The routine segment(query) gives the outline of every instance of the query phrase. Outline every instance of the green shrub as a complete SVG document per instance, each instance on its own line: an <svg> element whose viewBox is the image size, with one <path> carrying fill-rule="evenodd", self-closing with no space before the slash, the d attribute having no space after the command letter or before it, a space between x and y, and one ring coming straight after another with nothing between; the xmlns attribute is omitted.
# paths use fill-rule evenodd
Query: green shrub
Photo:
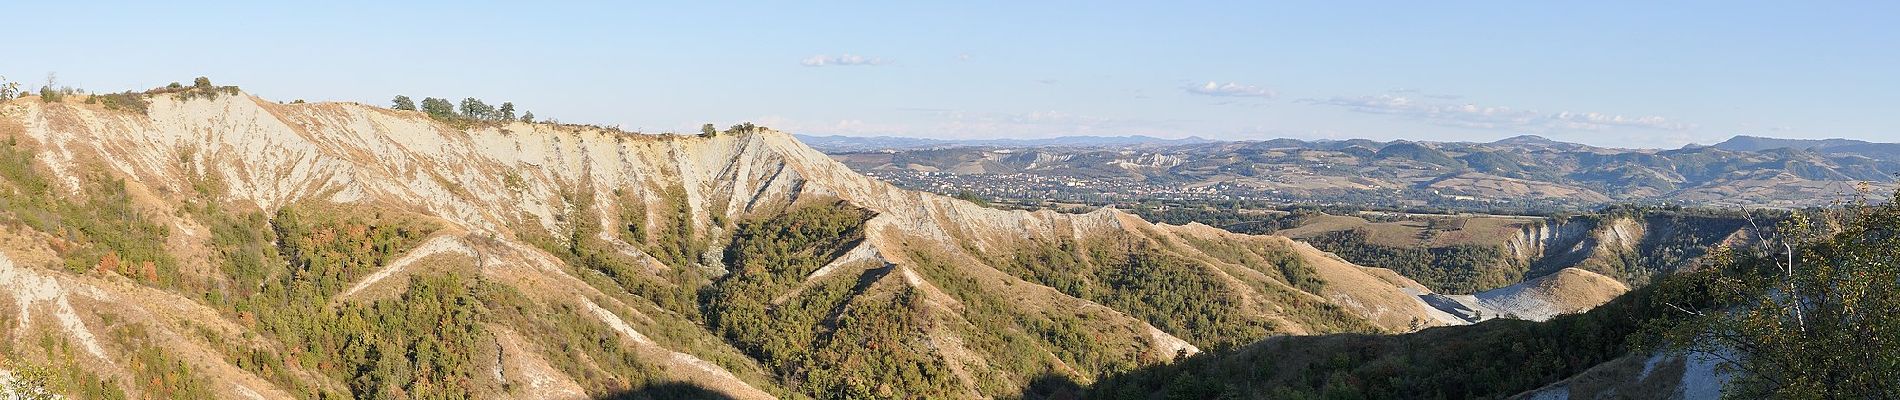
<svg viewBox="0 0 1900 400"><path fill-rule="evenodd" d="M121 93L88 96L88 103L96 102L103 105L108 110L129 112L144 115L148 113L149 102L142 93L128 91Z"/></svg>

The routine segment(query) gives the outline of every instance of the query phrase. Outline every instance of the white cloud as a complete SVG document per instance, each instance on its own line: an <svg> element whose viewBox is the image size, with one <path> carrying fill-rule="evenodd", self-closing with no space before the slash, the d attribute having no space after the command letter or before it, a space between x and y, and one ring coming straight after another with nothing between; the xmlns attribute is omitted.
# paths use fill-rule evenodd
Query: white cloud
<svg viewBox="0 0 1900 400"><path fill-rule="evenodd" d="M1182 88L1189 93L1199 95L1229 97L1255 97L1270 98L1276 95L1274 91L1261 87L1230 82L1225 84L1210 81L1201 85L1192 85Z"/></svg>
<svg viewBox="0 0 1900 400"><path fill-rule="evenodd" d="M1675 121L1659 116L1630 116L1592 112L1576 112L1564 111L1549 113L1507 107L1420 101L1410 97L1387 94L1378 96L1338 97L1326 99L1304 99L1303 103L1343 107L1354 112L1391 115L1418 119L1445 126L1479 129L1500 129L1525 131L1572 130L1601 130L1607 128L1635 128L1680 131L1694 129L1695 125Z"/></svg>
<svg viewBox="0 0 1900 400"><path fill-rule="evenodd" d="M802 60L799 64L810 67L831 66L866 66L881 65L886 63L884 59L860 56L846 53L837 56L821 55L815 55Z"/></svg>
<svg viewBox="0 0 1900 400"><path fill-rule="evenodd" d="M1692 129L1694 125L1676 122L1657 116L1638 116L1634 117L1619 115L1614 115L1592 112L1581 113L1561 112L1551 116L1554 121L1561 121L1567 124L1576 124L1587 128L1592 127L1614 126L1648 128L1670 130L1683 130Z"/></svg>

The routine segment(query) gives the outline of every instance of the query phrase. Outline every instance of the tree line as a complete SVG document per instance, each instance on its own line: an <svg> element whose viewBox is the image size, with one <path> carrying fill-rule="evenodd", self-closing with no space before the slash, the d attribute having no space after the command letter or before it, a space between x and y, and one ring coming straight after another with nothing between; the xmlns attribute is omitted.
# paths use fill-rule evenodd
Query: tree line
<svg viewBox="0 0 1900 400"><path fill-rule="evenodd" d="M497 106L491 106L482 100L472 97L464 98L458 105L444 98L426 97L419 104L406 95L397 95L392 100L391 109L407 111L420 111L435 119L445 121L482 121L505 122L517 121L531 124L536 121L534 113L525 111L518 115L516 107L512 102L504 102Z"/></svg>

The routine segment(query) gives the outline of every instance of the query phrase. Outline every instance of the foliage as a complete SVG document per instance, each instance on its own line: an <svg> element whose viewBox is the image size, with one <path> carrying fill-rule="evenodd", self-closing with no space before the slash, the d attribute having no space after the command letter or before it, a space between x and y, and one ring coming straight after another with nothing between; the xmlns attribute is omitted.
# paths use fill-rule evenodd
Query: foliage
<svg viewBox="0 0 1900 400"><path fill-rule="evenodd" d="M1124 253L1107 252L1104 246L1091 247L1090 259L1098 267L1093 278L1102 288L1094 300L1111 307L1145 319L1164 331L1178 333L1185 339L1198 345L1219 347L1244 343L1264 337L1272 330L1271 323L1253 313L1236 311L1245 304L1239 294L1226 287L1191 261L1136 245L1136 251Z"/></svg>
<svg viewBox="0 0 1900 400"><path fill-rule="evenodd" d="M216 398L209 382L193 375L192 368L184 361L171 354L161 343L157 343L138 325L118 327L110 336L130 357L125 363L132 374L133 382L139 383L139 387L148 398Z"/></svg>
<svg viewBox="0 0 1900 400"><path fill-rule="evenodd" d="M493 106L480 99L471 97L465 98L458 105L446 99L431 97L425 97L420 104L420 110L433 119L461 129L483 124L490 125L501 122L512 122L518 120L515 115L516 107L512 102L503 102L500 107ZM416 110L415 105L409 104L409 97L398 95L392 102L392 109L403 110ZM524 113L519 120L523 122L533 122L532 113Z"/></svg>
<svg viewBox="0 0 1900 400"><path fill-rule="evenodd" d="M89 179L83 179L77 196L60 193L52 183L51 177L35 166L33 152L22 145L17 138L8 137L0 149L0 194L0 210L6 211L6 218L58 237L62 240L56 247L69 271L77 273L93 272L114 272L145 283L168 287L178 284L177 263L163 247L170 229L151 220L133 205L126 181L104 177L104 172L91 171Z"/></svg>
<svg viewBox="0 0 1900 400"><path fill-rule="evenodd" d="M1673 312L1654 295L1664 286L1693 285L1693 279L1668 279L1639 290L1585 313L1559 316L1545 323L1499 319L1468 326L1442 327L1404 335L1369 335L1355 334L1276 337L1241 348L1205 352L1179 362L1107 377L1086 389L1086 398L1361 398L1503 398L1549 384L1628 353L1638 332L1646 325L1671 320Z"/></svg>
<svg viewBox="0 0 1900 400"><path fill-rule="evenodd" d="M379 397L402 393L415 396L461 393L473 368L465 359L473 354L467 344L479 329L473 325L478 306L467 300L475 284L458 277L415 276L400 299L386 299L367 305L347 301L337 308L313 299L329 299L419 241L432 229L419 223L381 213L343 212L294 206L281 209L265 223L260 213L231 214L215 205L197 205L192 213L208 221L229 285L212 301L284 346L286 355L257 354L254 350L226 349L234 363L296 393L323 393L323 386L308 386L290 373L288 364L321 371L337 381L348 383L355 397ZM198 185L215 191L216 181ZM275 242L276 248L256 246Z"/></svg>
<svg viewBox="0 0 1900 400"><path fill-rule="evenodd" d="M147 114L149 102L142 93L129 91L121 93L94 95L87 96L87 104L97 103L109 110L130 112L142 115Z"/></svg>
<svg viewBox="0 0 1900 400"><path fill-rule="evenodd" d="M416 105L410 98L404 95L396 95L392 101L391 108L395 110L413 111L417 110Z"/></svg>
<svg viewBox="0 0 1900 400"><path fill-rule="evenodd" d="M710 123L702 125L700 132L699 137L705 138L709 138L716 137L719 133L716 127Z"/></svg>
<svg viewBox="0 0 1900 400"><path fill-rule="evenodd" d="M1271 234L1285 227L1289 227L1295 218L1290 214L1264 212L1271 206L1263 202L1240 201L1176 202L1170 204L1157 201L1145 201L1137 204L1128 211L1152 222L1180 225L1196 222L1224 229L1232 232L1252 234Z"/></svg>
<svg viewBox="0 0 1900 400"><path fill-rule="evenodd" d="M110 380L86 369L82 363L91 362L91 355L76 347L62 334L43 330L37 336L37 349L47 360L44 368L24 363L24 359L11 355L0 365L22 367L14 371L29 382L43 382L46 389L54 393L69 395L73 398L88 399L124 400L129 397L115 380Z"/></svg>
<svg viewBox="0 0 1900 400"><path fill-rule="evenodd" d="M1794 217L1782 225L1780 243L1764 244L1758 257L1730 253L1721 257L1729 267L1720 273L1708 273L1708 285L1671 292L1672 307L1695 317L1685 323L1663 329L1664 343L1716 356L1742 372L1724 395L1735 398L1900 398L1900 323L1900 276L1900 218L1900 202L1890 201L1881 205L1854 204L1836 213Z"/></svg>
<svg viewBox="0 0 1900 400"><path fill-rule="evenodd" d="M479 348L487 339L481 323L485 310L476 297L477 280L451 273L443 275L416 276L411 278L408 287L399 298L381 299L368 306L352 302L340 310L335 320L342 332L340 362L351 367L347 381L357 398L424 399L449 399L470 398L474 393L469 382L474 379Z"/></svg>
<svg viewBox="0 0 1900 400"><path fill-rule="evenodd" d="M1900 371L1900 346L1894 341L1900 320L1893 312L1900 276L1891 249L1900 244L1900 206L1890 205L1851 207L1840 222L1784 224L1780 232L1797 239L1781 249L1795 252L1762 257L1774 249L1735 248L1707 261L1705 268L1662 275L1651 283L1583 314L1563 315L1542 323L1499 319L1468 326L1434 328L1411 334L1391 336L1337 335L1275 338L1237 350L1208 352L1178 363L1106 378L1087 390L1087 398L1136 398L1159 396L1187 398L1246 397L1299 398L1502 398L1542 386L1635 351L1695 351L1730 358L1742 373L1726 395L1743 398L1893 398L1892 385Z"/></svg>
<svg viewBox="0 0 1900 400"><path fill-rule="evenodd" d="M0 76L0 103L20 96L24 93L22 93L18 82L8 81L4 76Z"/></svg>
<svg viewBox="0 0 1900 400"><path fill-rule="evenodd" d="M985 394L1014 393L1026 385L1019 378L1050 373L1054 366L1046 365L1046 359L1037 355L1047 351L1081 375L1067 378L1086 378L1105 373L1130 370L1139 365L1156 362L1168 355L1126 351L1131 348L1146 348L1147 344L1122 336L1098 334L1114 328L1100 325L1096 315L1085 311L1060 308L1036 310L1014 304L1009 287L974 277L962 268L961 264L941 252L913 249L909 257L928 280L955 298L962 306L961 317L972 324L962 331L965 346L988 356L985 363L999 376L976 376ZM1073 268L1078 258L1060 251L1035 252ZM1062 265L1046 270L1063 270ZM1028 249L1018 254L1033 254Z"/></svg>
<svg viewBox="0 0 1900 400"><path fill-rule="evenodd" d="M178 100L192 100L200 97L215 99L221 95L237 95L240 91L239 86L213 86L207 77L199 77L194 79L194 84L190 86L185 86L177 82L173 82L163 87L155 88L141 92L146 95L171 94Z"/></svg>
<svg viewBox="0 0 1900 400"><path fill-rule="evenodd" d="M64 93L49 86L42 86L39 91L39 98L42 102L53 103L62 102L63 100Z"/></svg>
<svg viewBox="0 0 1900 400"><path fill-rule="evenodd" d="M558 218L563 222L562 237L532 240L551 253L561 257L567 264L584 271L595 271L608 278L621 289L647 299L662 308L695 320L699 318L700 310L695 301L697 290L706 283L692 262L696 254L705 250L703 242L690 231L690 215L686 210L683 188L679 194L676 212L667 222L683 221L687 229L682 231L670 230L660 231L650 236L632 233L644 224L645 212L636 213L628 194L624 193L620 202L622 221L627 224L627 231L621 232L620 238L642 248L669 267L663 276L651 272L647 266L637 260L618 256L620 252L599 238L602 228L592 192L563 189L561 196L570 209Z"/></svg>
<svg viewBox="0 0 1900 400"><path fill-rule="evenodd" d="M478 99L470 97L461 101L460 106L461 116L472 120L488 120L495 113L495 109Z"/></svg>
<svg viewBox="0 0 1900 400"><path fill-rule="evenodd" d="M621 193L618 203L620 219L626 228L617 234L628 243L634 244L669 266L684 268L699 264L699 257L707 251L706 245L695 231L695 225L683 186L667 186L660 190L657 214L648 215L652 208L631 193Z"/></svg>
<svg viewBox="0 0 1900 400"><path fill-rule="evenodd" d="M1369 242L1370 233L1359 229L1329 232L1304 239L1315 247L1338 255L1357 264L1387 268L1416 281L1435 292L1454 294L1467 294L1507 286L1521 281L1528 267L1512 262L1501 247L1463 244L1438 247L1395 247L1379 245Z"/></svg>
<svg viewBox="0 0 1900 400"><path fill-rule="evenodd" d="M980 206L984 206L986 207L990 205L989 201L969 190L965 190L957 193L954 197L957 199L970 202Z"/></svg>
<svg viewBox="0 0 1900 400"><path fill-rule="evenodd" d="M734 134L741 133L750 133L764 128L749 122L744 122L742 123L733 125L725 132Z"/></svg>
<svg viewBox="0 0 1900 400"><path fill-rule="evenodd" d="M1320 278L1315 268L1305 263L1302 259L1295 257L1284 257L1274 264L1278 269L1285 281L1297 289L1308 293L1321 294L1326 282Z"/></svg>
<svg viewBox="0 0 1900 400"><path fill-rule="evenodd" d="M840 202L810 201L773 217L740 221L735 227L726 260L735 270L714 284L704 296L707 324L737 347L768 365L781 377L805 393L824 398L938 398L961 395L946 365L921 343L925 311L920 294L907 287L874 294L864 292L889 269L871 269L856 277L838 273L800 289L803 279L862 240L868 212ZM862 293L846 302L849 293Z"/></svg>
<svg viewBox="0 0 1900 400"><path fill-rule="evenodd" d="M432 118L439 120L448 120L456 117L453 104L447 100L433 97L425 97L421 104L421 110Z"/></svg>
<svg viewBox="0 0 1900 400"><path fill-rule="evenodd" d="M1204 269L1212 266L1167 252L1157 245L1138 239L1126 239L1119 241L1096 241L1081 243L1061 239L1052 243L1028 243L1008 258L992 261L999 269L1026 280L1057 289L1069 295L1099 303L1132 315L1199 346L1213 347L1245 343L1264 337L1277 327L1245 302L1235 289ZM1309 312L1288 303L1289 312Z"/></svg>
<svg viewBox="0 0 1900 400"><path fill-rule="evenodd" d="M547 361L566 375L573 377L590 393L612 393L638 390L648 383L664 381L667 374L658 367L644 362L634 349L617 339L620 334L602 323L588 311L566 303L544 304L528 298L510 287L492 283L479 292L482 301L490 310L485 316L519 331L521 337L531 340L542 349Z"/></svg>
<svg viewBox="0 0 1900 400"><path fill-rule="evenodd" d="M54 375L46 367L28 364L12 359L0 360L0 367L9 371L11 376L0 382L0 398L23 400L55 400L63 398L54 390L53 383Z"/></svg>

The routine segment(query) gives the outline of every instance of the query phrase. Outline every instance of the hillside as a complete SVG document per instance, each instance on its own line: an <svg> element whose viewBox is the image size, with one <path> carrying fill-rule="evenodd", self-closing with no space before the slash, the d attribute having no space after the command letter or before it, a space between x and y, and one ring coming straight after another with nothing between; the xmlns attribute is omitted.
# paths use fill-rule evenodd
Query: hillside
<svg viewBox="0 0 1900 400"><path fill-rule="evenodd" d="M1794 208L1825 205L1859 198L1862 183L1879 194L1896 189L1895 173L1900 172L1900 155L1892 144L1837 141L1811 143L1737 139L1722 145L1672 149L1631 149L1601 148L1534 137L1518 137L1487 143L1449 142L1304 141L1290 140L1157 144L1123 148L1002 146L860 151L838 146L831 154L854 169L887 179L904 187L950 193L967 190L991 199L1060 201L1099 204L1157 199L1254 200L1289 204L1357 206L1407 210L1505 211L1546 213L1583 211L1621 203L1694 205L1707 207Z"/></svg>
<svg viewBox="0 0 1900 400"><path fill-rule="evenodd" d="M1276 337L1241 347L1201 353L1182 361L1106 377L1091 385L1044 390L1047 398L1392 398L1634 399L1769 398L1890 398L1900 393L1892 383L1900 376L1900 344L1884 333L1900 328L1900 315L1893 313L1900 273L1893 268L1893 247L1900 244L1900 201L1881 204L1864 203L1802 213L1782 224L1775 236L1781 246L1741 247L1696 269L1668 274L1579 314L1561 311L1562 303L1580 306L1598 301L1588 297L1547 296L1556 287L1596 287L1599 300L1621 289L1612 279L1577 269L1565 269L1549 276L1473 296L1474 308L1507 311L1522 317L1553 315L1540 322L1494 318L1468 326L1437 327L1399 335L1333 335Z"/></svg>
<svg viewBox="0 0 1900 400"><path fill-rule="evenodd" d="M1178 139L1165 139L1139 135L1127 136L1067 136L1033 139L971 139L959 140L884 136L868 137L794 135L797 140L809 146L824 152L841 152L934 149L987 146L992 147L1104 147L1157 146L1213 142L1210 140L1194 137Z"/></svg>
<svg viewBox="0 0 1900 400"><path fill-rule="evenodd" d="M1083 398L1504 398L1548 386L1614 361L1633 357L1641 370L1641 356L1631 356L1633 341L1646 324L1668 322L1671 314L1655 285L1638 289L1585 313L1562 315L1543 322L1494 319L1468 326L1440 327L1402 335L1337 335L1276 337L1233 349L1203 353L1183 361L1108 377L1094 384L1068 389ZM1627 378L1619 376L1605 379L1619 383Z"/></svg>
<svg viewBox="0 0 1900 400"><path fill-rule="evenodd" d="M1467 214L1456 215L1361 212L1339 215L1313 211L1299 211L1263 221L1268 223L1236 226L1295 238L1359 263L1391 269L1420 283L1431 290L1448 294L1469 294L1499 288L1573 267L1599 274L1630 285L1642 286L1657 274L1697 268L1712 248L1752 245L1758 236L1757 227L1771 227L1787 217L1785 213L1769 211L1742 212L1715 210L1621 207L1585 214L1544 217ZM1195 215L1186 211L1161 216Z"/></svg>
<svg viewBox="0 0 1900 400"><path fill-rule="evenodd" d="M8 282L0 354L10 361L50 367L58 390L81 397L601 397L664 398L712 393L736 398L873 397L985 397L1014 395L1038 377L1060 376L1079 381L1277 334L1406 332L1443 324L1403 278L1384 270L1357 266L1285 237L1241 235L1199 225L1156 225L1111 208L1084 214L996 210L934 194L909 191L866 177L776 131L735 129L712 137L646 135L572 125L433 120L423 114L345 103L280 104L222 87L135 95L143 107L109 107L129 99L44 101L32 96L0 104L0 227L0 281Z"/></svg>

